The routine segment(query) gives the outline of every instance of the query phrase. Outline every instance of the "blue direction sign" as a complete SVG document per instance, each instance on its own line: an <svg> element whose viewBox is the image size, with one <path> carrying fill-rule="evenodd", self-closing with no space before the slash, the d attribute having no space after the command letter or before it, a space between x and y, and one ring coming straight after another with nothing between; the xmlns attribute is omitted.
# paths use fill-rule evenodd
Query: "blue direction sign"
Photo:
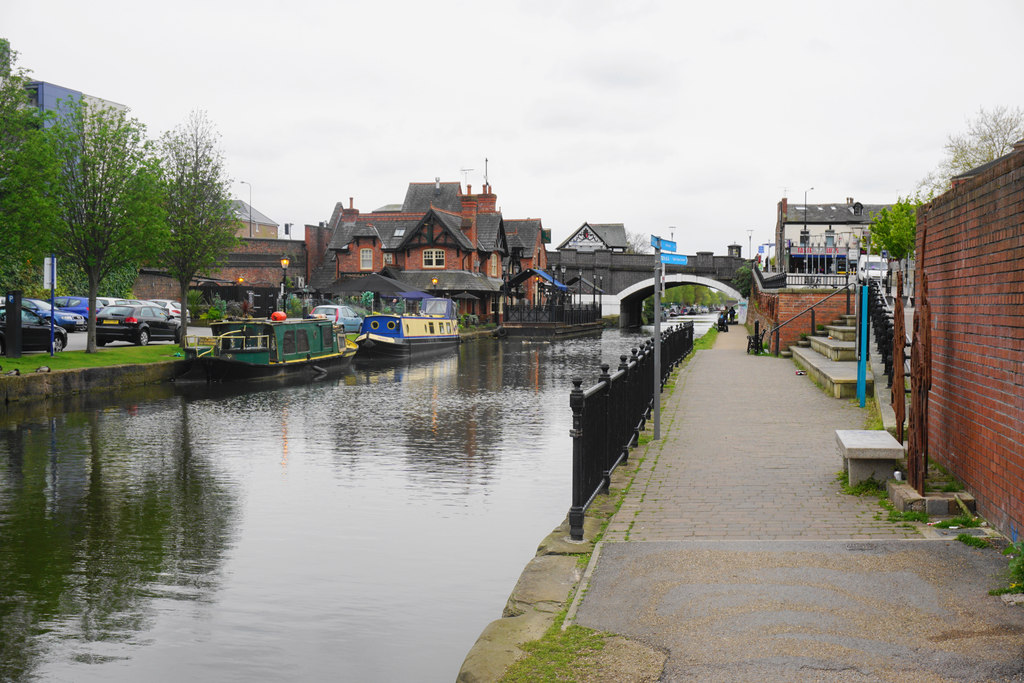
<svg viewBox="0 0 1024 683"><path fill-rule="evenodd" d="M687 265L687 255L670 254L662 253L661 256L661 263L665 264L680 265Z"/></svg>
<svg viewBox="0 0 1024 683"><path fill-rule="evenodd" d="M655 248L659 248L663 251L674 252L678 248L674 241L667 240L651 235L651 246Z"/></svg>

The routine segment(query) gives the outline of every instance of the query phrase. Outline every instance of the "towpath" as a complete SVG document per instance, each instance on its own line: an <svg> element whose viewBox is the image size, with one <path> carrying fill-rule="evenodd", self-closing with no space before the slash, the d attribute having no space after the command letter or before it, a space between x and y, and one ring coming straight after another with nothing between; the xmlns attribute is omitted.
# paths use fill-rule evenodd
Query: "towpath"
<svg viewBox="0 0 1024 683"><path fill-rule="evenodd" d="M1024 608L1009 606L986 591L999 585L1007 560L993 550L977 550L950 539L928 539L914 528L885 521L876 499L843 495L835 476L841 467L834 440L835 429L861 429L866 415L853 401L831 399L796 372L791 360L746 356L742 327L720 335L712 350L698 352L680 372L675 390L663 404L663 438L633 452L643 461L589 568L582 600L569 616L577 624L617 634L665 654L664 668L655 674L665 681L939 681L1024 680Z"/></svg>

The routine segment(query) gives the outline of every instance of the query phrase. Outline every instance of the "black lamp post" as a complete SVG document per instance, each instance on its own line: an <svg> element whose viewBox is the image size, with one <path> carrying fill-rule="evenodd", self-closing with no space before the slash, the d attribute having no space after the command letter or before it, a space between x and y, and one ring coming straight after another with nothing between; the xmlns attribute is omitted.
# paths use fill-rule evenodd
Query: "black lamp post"
<svg viewBox="0 0 1024 683"><path fill-rule="evenodd" d="M280 262L282 269L281 296L281 303L280 310L284 310L286 302L285 295L286 287L287 271L290 261L287 256L281 256Z"/></svg>
<svg viewBox="0 0 1024 683"><path fill-rule="evenodd" d="M565 283L565 279L566 267L564 263L559 266L561 274L561 281L564 287ZM569 291L566 289L566 293L562 293L562 299L564 304L565 294Z"/></svg>

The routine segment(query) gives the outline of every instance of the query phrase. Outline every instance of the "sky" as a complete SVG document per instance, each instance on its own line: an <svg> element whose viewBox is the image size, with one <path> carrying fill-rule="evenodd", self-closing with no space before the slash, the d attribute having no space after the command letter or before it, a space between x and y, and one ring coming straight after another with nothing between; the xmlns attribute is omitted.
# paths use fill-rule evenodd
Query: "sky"
<svg viewBox="0 0 1024 683"><path fill-rule="evenodd" d="M153 138L183 123L192 110L204 110L219 132L235 195L278 223L313 224L327 220L339 201L366 212L403 200L408 182L460 181L480 191L486 173L505 218L541 218L556 246L583 223L623 223L628 231L676 239L679 253L725 252L728 244L740 244L745 255L773 237L777 202L839 203L850 197L867 204L884 204L913 193L919 180L939 164L948 135L962 132L981 108L1023 106L1024 4L1018 0L825 1L531 0L501 2L346 0L132 2L51 0L42 2L5 2L0 9L0 30L32 77L126 105Z"/></svg>

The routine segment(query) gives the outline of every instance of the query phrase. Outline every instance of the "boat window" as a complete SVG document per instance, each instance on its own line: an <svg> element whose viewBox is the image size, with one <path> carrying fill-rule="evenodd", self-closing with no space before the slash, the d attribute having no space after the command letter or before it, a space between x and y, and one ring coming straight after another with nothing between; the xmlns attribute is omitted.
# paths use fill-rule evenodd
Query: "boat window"
<svg viewBox="0 0 1024 683"><path fill-rule="evenodd" d="M294 354L296 351L296 347L295 330L287 330L284 333L282 348L284 354Z"/></svg>
<svg viewBox="0 0 1024 683"><path fill-rule="evenodd" d="M428 333L431 334L435 334L434 322L429 322L428 327Z"/></svg>
<svg viewBox="0 0 1024 683"><path fill-rule="evenodd" d="M295 331L296 332L297 352L310 352L310 344L307 332L307 330L300 329Z"/></svg>

